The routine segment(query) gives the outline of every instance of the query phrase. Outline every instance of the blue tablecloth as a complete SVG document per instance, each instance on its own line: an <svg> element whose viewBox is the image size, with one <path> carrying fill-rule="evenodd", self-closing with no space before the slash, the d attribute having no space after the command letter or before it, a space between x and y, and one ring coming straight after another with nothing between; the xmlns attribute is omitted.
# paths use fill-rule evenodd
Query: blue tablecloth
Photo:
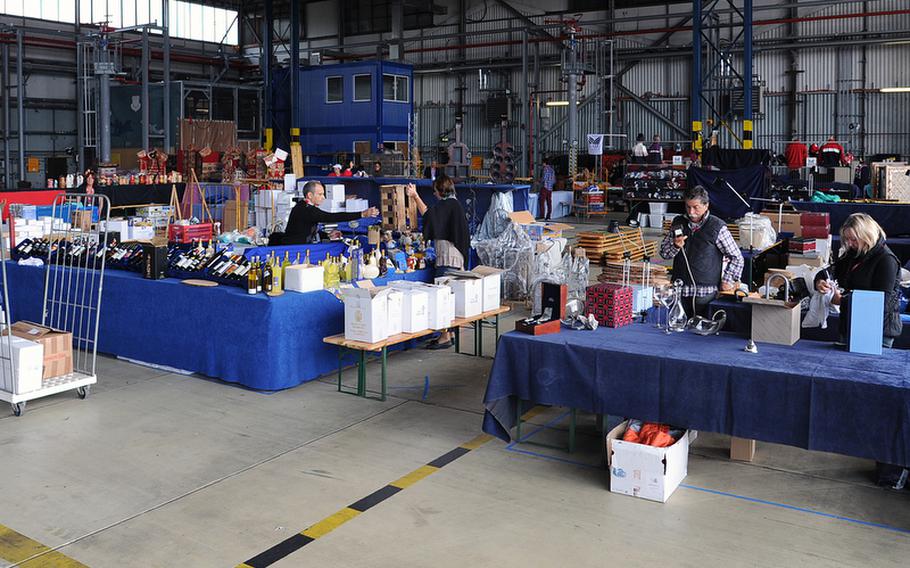
<svg viewBox="0 0 910 568"><path fill-rule="evenodd" d="M287 250L290 259L295 260L299 252L301 262L305 257L308 250L310 251L310 263L316 263L323 260L328 256L337 256L345 252L347 248L342 242L331 242L330 243L318 244L275 246L252 247L244 250L244 257L249 258L257 257L265 258L274 252L277 257L283 259Z"/></svg>
<svg viewBox="0 0 910 568"><path fill-rule="evenodd" d="M571 331L536 337L515 332L501 336L485 396L484 431L508 441L518 400L576 408L588 412L630 417L822 451L829 451L898 464L910 464L910 351L888 350L880 357L847 353L823 342L801 341L792 347L761 344L758 355L744 352L744 339L734 335L704 337L689 333L666 334L649 325L637 324L616 329L600 328L595 331Z"/></svg>
<svg viewBox="0 0 910 568"><path fill-rule="evenodd" d="M835 235L839 234L840 228L849 215L860 212L868 214L874 218L882 227L889 237L902 236L910 236L910 204L875 204L853 203L828 203L797 201L792 203L796 209L801 211L826 212L830 213L831 233Z"/></svg>
<svg viewBox="0 0 910 568"><path fill-rule="evenodd" d="M147 280L136 274L114 270L106 270L102 297L98 352L195 372L259 390L284 390L338 369L337 348L323 343L323 337L343 333L343 303L325 290L301 294L289 292L273 299L262 294L249 296L244 289L227 286L203 288L186 285L175 279ZM9 295L12 320L41 321L45 271L43 267L22 266L7 261ZM431 281L432 269L396 275L395 279ZM381 286L386 280L378 279L373 282Z"/></svg>

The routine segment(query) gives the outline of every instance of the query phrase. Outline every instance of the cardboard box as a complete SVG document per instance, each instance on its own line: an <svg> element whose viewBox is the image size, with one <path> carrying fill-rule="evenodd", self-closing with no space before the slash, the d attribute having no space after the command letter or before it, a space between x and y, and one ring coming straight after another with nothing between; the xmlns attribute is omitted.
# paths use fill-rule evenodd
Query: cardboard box
<svg viewBox="0 0 910 568"><path fill-rule="evenodd" d="M26 321L20 321L11 325L12 335L40 343L43 347L43 367L42 378L45 379L73 373L72 333L55 329Z"/></svg>
<svg viewBox="0 0 910 568"><path fill-rule="evenodd" d="M154 227L146 225L135 225L130 227L129 238L131 240L151 241L155 236L155 231Z"/></svg>
<svg viewBox="0 0 910 568"><path fill-rule="evenodd" d="M882 350L884 315L884 293L880 291L855 290L845 295L841 310L841 317L846 317L848 352L874 355L882 355Z"/></svg>
<svg viewBox="0 0 910 568"><path fill-rule="evenodd" d="M14 335L9 338L9 349L5 338L0 341L0 346L3 358L12 358L13 370L13 377L9 375L9 364L5 359L0 362L0 389L19 395L42 388L42 375L44 348L41 343L18 337Z"/></svg>
<svg viewBox="0 0 910 568"><path fill-rule="evenodd" d="M772 221L772 226L780 232L791 233L795 236L799 237L802 236L801 231L801 217L799 213L784 213L779 216L775 213L768 213L768 215Z"/></svg>
<svg viewBox="0 0 910 568"><path fill-rule="evenodd" d="M810 226L830 226L830 215L826 212L801 212L800 215L801 224L803 227Z"/></svg>
<svg viewBox="0 0 910 568"><path fill-rule="evenodd" d="M124 240L128 240L130 232L129 221L122 219L112 219L106 222L104 229L107 232L116 232L120 234Z"/></svg>
<svg viewBox="0 0 910 568"><path fill-rule="evenodd" d="M749 462L753 461L756 445L756 441L753 439L746 439L735 437L731 437L730 450L730 459L737 461L745 461Z"/></svg>
<svg viewBox="0 0 910 568"><path fill-rule="evenodd" d="M249 203L245 201L227 200L224 205L222 216L221 228L222 232L229 232L235 230L241 231L247 229L249 222L248 207ZM240 222L237 223L238 217Z"/></svg>
<svg viewBox="0 0 910 568"><path fill-rule="evenodd" d="M455 302L455 317L465 318L472 317L479 315L483 312L483 282L481 278L467 277L458 277L447 276L435 279L436 284L449 286L454 294Z"/></svg>
<svg viewBox="0 0 910 568"><path fill-rule="evenodd" d="M441 330L451 328L455 315L455 294L449 286L423 284L419 289L426 291L428 295L428 328L435 330Z"/></svg>
<svg viewBox="0 0 910 568"><path fill-rule="evenodd" d="M509 214L510 219L515 223L523 226L533 240L539 240L544 237L559 238L564 230L574 229L574 226L561 223L537 223L530 211L517 211Z"/></svg>
<svg viewBox="0 0 910 568"><path fill-rule="evenodd" d="M345 188L344 184L327 184L324 186L326 201L339 202L345 202Z"/></svg>
<svg viewBox="0 0 910 568"><path fill-rule="evenodd" d="M418 289L410 288L406 288L401 291L403 300L402 305L402 331L405 333L417 333L429 329L429 309L428 305L429 299L427 292Z"/></svg>
<svg viewBox="0 0 910 568"><path fill-rule="evenodd" d="M92 210L74 210L72 213L72 227L78 229L83 232L91 232L93 212Z"/></svg>
<svg viewBox="0 0 910 568"><path fill-rule="evenodd" d="M610 491L654 501L665 503L687 475L689 445L698 436L696 431L688 431L672 446L660 448L621 440L629 422L625 421L609 432L606 437L607 461L610 474Z"/></svg>
<svg viewBox="0 0 910 568"><path fill-rule="evenodd" d="M345 205L343 201L333 201L325 200L319 205L319 209L325 212L334 213L345 212L344 205Z"/></svg>
<svg viewBox="0 0 910 568"><path fill-rule="evenodd" d="M355 288L351 287L342 289L344 305L344 333L345 339L370 343L376 343L388 339L388 298L391 288L385 287L371 287Z"/></svg>
<svg viewBox="0 0 910 568"><path fill-rule="evenodd" d="M800 235L805 238L824 239L830 235L830 225L802 225Z"/></svg>
<svg viewBox="0 0 910 568"><path fill-rule="evenodd" d="M791 253L788 256L788 265L794 265L796 266L805 264L806 265L816 267L823 267L828 265L823 257L816 255L807 255Z"/></svg>
<svg viewBox="0 0 910 568"><path fill-rule="evenodd" d="M286 267L284 273L284 280L285 290L299 292L309 292L323 289L324 285L324 267L317 265L309 265L297 264Z"/></svg>
<svg viewBox="0 0 910 568"><path fill-rule="evenodd" d="M388 304L387 333L389 337L403 333L403 295L401 291L390 289L388 296Z"/></svg>
<svg viewBox="0 0 910 568"><path fill-rule="evenodd" d="M480 276L482 280L482 312L487 312L498 309L501 304L501 277L502 269L482 265L475 267L472 271Z"/></svg>

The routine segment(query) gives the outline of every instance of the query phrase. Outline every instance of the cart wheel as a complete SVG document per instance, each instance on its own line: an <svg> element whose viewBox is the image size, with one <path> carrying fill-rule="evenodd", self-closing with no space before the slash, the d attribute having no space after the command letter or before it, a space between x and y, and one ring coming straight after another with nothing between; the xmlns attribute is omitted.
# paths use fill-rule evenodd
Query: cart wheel
<svg viewBox="0 0 910 568"><path fill-rule="evenodd" d="M90 390L90 386L85 386L83 387L79 387L76 389L76 393L80 399L85 399L88 395Z"/></svg>
<svg viewBox="0 0 910 568"><path fill-rule="evenodd" d="M23 402L17 403L11 403L12 410L14 415L18 417L22 415L25 411L26 407L26 402Z"/></svg>

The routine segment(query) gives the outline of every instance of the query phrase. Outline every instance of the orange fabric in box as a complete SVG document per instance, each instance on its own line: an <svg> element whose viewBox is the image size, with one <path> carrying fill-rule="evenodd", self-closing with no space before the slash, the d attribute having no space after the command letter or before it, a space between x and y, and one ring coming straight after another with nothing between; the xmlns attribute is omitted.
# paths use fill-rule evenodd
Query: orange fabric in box
<svg viewBox="0 0 910 568"><path fill-rule="evenodd" d="M43 371L42 375L43 379L65 375L73 372L72 333L54 329L27 321L19 321L11 325L12 335L37 342L44 346Z"/></svg>

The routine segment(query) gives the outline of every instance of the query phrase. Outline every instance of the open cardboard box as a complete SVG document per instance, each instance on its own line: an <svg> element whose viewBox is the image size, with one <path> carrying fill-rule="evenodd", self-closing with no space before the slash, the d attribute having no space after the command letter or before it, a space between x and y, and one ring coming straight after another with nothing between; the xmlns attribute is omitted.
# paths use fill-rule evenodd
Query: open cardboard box
<svg viewBox="0 0 910 568"><path fill-rule="evenodd" d="M521 225L543 225L543 237L560 237L563 230L574 229L574 226L562 223L546 222L537 222L533 216L529 211L517 211L509 214L510 219L514 222Z"/></svg>
<svg viewBox="0 0 910 568"><path fill-rule="evenodd" d="M622 438L628 426L628 421L624 421L608 433L605 440L610 482L610 491L654 501L665 503L687 475L687 469L689 446L697 437L697 431L688 430L671 446L662 448L624 441Z"/></svg>

